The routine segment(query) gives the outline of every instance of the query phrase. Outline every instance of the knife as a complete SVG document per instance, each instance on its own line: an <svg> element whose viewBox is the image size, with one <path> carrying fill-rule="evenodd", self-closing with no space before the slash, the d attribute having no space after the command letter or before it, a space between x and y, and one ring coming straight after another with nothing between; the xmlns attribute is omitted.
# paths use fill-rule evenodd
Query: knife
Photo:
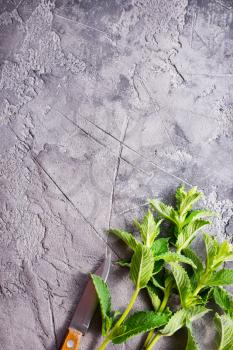
<svg viewBox="0 0 233 350"><path fill-rule="evenodd" d="M88 282L82 295L78 305L71 321L68 329L68 333L62 346L61 350L77 350L79 346L81 338L86 332L88 329L92 318L96 308L98 304L98 300L96 292L93 284L91 278L89 278ZM111 261L111 253L107 248L105 259L98 269L95 272L95 274L100 276L104 281L106 281L109 273Z"/></svg>

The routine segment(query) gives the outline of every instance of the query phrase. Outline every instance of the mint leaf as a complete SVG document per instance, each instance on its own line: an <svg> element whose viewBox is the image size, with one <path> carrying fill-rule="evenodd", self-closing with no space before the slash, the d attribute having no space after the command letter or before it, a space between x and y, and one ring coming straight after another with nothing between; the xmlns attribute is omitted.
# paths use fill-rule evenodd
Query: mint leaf
<svg viewBox="0 0 233 350"><path fill-rule="evenodd" d="M233 261L233 250L232 245L226 240L219 244L216 240L216 244L217 248L216 251L216 255L214 256L212 265L215 268L219 267L223 263L227 261Z"/></svg>
<svg viewBox="0 0 233 350"><path fill-rule="evenodd" d="M184 255L188 258L192 260L196 267L197 272L199 273L203 271L204 269L203 263L202 262L198 255L196 254L195 253L192 249L188 248L187 248L182 251Z"/></svg>
<svg viewBox="0 0 233 350"><path fill-rule="evenodd" d="M163 291L164 291L165 288L164 288L158 280L154 277L153 276L150 280L151 283L156 287Z"/></svg>
<svg viewBox="0 0 233 350"><path fill-rule="evenodd" d="M170 319L165 327L161 330L160 329L161 334L165 335L166 336L170 336L172 335L181 328L185 325L186 317L186 310L184 309L180 309L182 310L177 311Z"/></svg>
<svg viewBox="0 0 233 350"><path fill-rule="evenodd" d="M217 259L222 257L223 259L224 257L224 261L233 261L233 248L231 244L226 240L224 240L220 245L219 243L218 255Z"/></svg>
<svg viewBox="0 0 233 350"><path fill-rule="evenodd" d="M107 330L110 328L111 324L110 318L111 308L111 296L107 285L100 276L95 275L91 273L91 277L97 294L99 300L102 318L102 335L106 335Z"/></svg>
<svg viewBox="0 0 233 350"><path fill-rule="evenodd" d="M154 255L155 256L168 252L169 248L169 238L160 238L155 240L151 248Z"/></svg>
<svg viewBox="0 0 233 350"><path fill-rule="evenodd" d="M196 265L195 264L192 260L187 257L177 253L173 252L169 252L162 254L155 257L155 261L163 259L161 260L163 260L167 263L179 262L191 265L194 269L196 269Z"/></svg>
<svg viewBox="0 0 233 350"><path fill-rule="evenodd" d="M169 336L173 335L176 331L183 327L186 324L190 325L188 324L193 321L201 317L205 314L210 311L204 307L200 306L196 306L188 309L182 309L176 312L170 319L165 327L160 332L164 335Z"/></svg>
<svg viewBox="0 0 233 350"><path fill-rule="evenodd" d="M215 316L215 322L218 334L218 350L233 350L233 320L231 319L226 315L219 316L217 313Z"/></svg>
<svg viewBox="0 0 233 350"><path fill-rule="evenodd" d="M115 344L120 344L132 337L143 332L146 332L152 329L160 327L167 323L169 316L167 313L159 313L152 311L145 312L141 311L142 312L137 312L131 315L119 328L115 334L113 334L112 341Z"/></svg>
<svg viewBox="0 0 233 350"><path fill-rule="evenodd" d="M218 248L218 244L214 237L209 235L210 234L205 233L203 237L204 239L206 250L206 266L207 268L211 268L213 264L214 259L217 253Z"/></svg>
<svg viewBox="0 0 233 350"><path fill-rule="evenodd" d="M196 201L197 201L202 197L202 193L200 192L198 192L197 187L195 187L191 188L188 192L186 192L183 185L182 185L177 189L176 194L177 206L180 216L183 216L192 209L192 207Z"/></svg>
<svg viewBox="0 0 233 350"><path fill-rule="evenodd" d="M179 234L176 242L176 246L178 251L180 251L188 247L193 240L196 236L199 231L205 226L209 224L210 224L210 222L205 220L199 219L185 226Z"/></svg>
<svg viewBox="0 0 233 350"><path fill-rule="evenodd" d="M174 208L171 207L156 199L154 199L149 201L150 205L151 205L152 209L158 213L160 217L164 218L174 223L174 224L178 224L179 223L179 219L176 212Z"/></svg>
<svg viewBox="0 0 233 350"><path fill-rule="evenodd" d="M213 273L209 280L207 281L207 285L212 286L220 286L229 285L233 284L233 270L229 269L222 269L218 271Z"/></svg>
<svg viewBox="0 0 233 350"><path fill-rule="evenodd" d="M155 222L154 216L150 210L149 209L147 213L144 217L141 223L141 224L137 221L135 221L135 223L138 228L140 232L143 243L148 247L151 247L156 237L159 235L160 231L160 227L162 220Z"/></svg>
<svg viewBox="0 0 233 350"><path fill-rule="evenodd" d="M197 209L199 210L194 210L190 212L190 213L186 218L184 222L184 226L192 222L197 220L198 219L202 219L206 217L213 216L215 215L215 213L211 211L203 209Z"/></svg>
<svg viewBox="0 0 233 350"><path fill-rule="evenodd" d="M197 343L192 333L192 330L191 325L187 325L186 328L187 326L188 333L188 337L186 346L185 350L199 350L198 344Z"/></svg>
<svg viewBox="0 0 233 350"><path fill-rule="evenodd" d="M171 263L171 270L176 282L176 283L179 293L182 307L186 307L186 303L187 299L191 296L192 290L191 283L188 275L184 268L182 267L177 263Z"/></svg>
<svg viewBox="0 0 233 350"><path fill-rule="evenodd" d="M152 277L154 265L154 258L152 253L150 249L144 246L138 244L131 260L130 272L130 276L136 287L138 289L144 288Z"/></svg>
<svg viewBox="0 0 233 350"><path fill-rule="evenodd" d="M228 314L233 318L233 296L229 294L226 290L220 287L215 287L213 293L214 299L217 305L218 304L224 311L224 312Z"/></svg>
<svg viewBox="0 0 233 350"><path fill-rule="evenodd" d="M213 291L213 287L209 288L204 288L206 289L202 291L201 294L201 299L202 303L200 304L205 305L206 305L207 302L210 301L211 297L212 298Z"/></svg>
<svg viewBox="0 0 233 350"><path fill-rule="evenodd" d="M122 230L118 229L110 229L109 232L113 234L119 238L129 247L130 247L134 252L136 248L140 243L132 234Z"/></svg>
<svg viewBox="0 0 233 350"><path fill-rule="evenodd" d="M107 316L106 314L105 318L102 318L102 335L105 336L106 336L108 332L111 328L114 320L113 319L111 316Z"/></svg>
<svg viewBox="0 0 233 350"><path fill-rule="evenodd" d="M186 316L186 322L189 323L194 321L197 320L202 317L211 310L204 307L205 306L200 305L196 305L191 307L186 310L187 311Z"/></svg>
<svg viewBox="0 0 233 350"><path fill-rule="evenodd" d="M161 301L158 295L156 287L151 283L149 283L146 288L153 306L155 311L159 311L158 310L161 304Z"/></svg>
<svg viewBox="0 0 233 350"><path fill-rule="evenodd" d="M198 281L199 281L202 274L203 274L204 268L203 264L201 260L192 249L188 248L182 250L182 252L187 258L191 259L196 266L196 269L194 269L194 274L190 277L193 288L197 287Z"/></svg>
<svg viewBox="0 0 233 350"><path fill-rule="evenodd" d="M177 189L175 193L176 203L177 208L179 209L179 208L181 204L185 199L187 195L187 192L185 191L185 187L182 183Z"/></svg>
<svg viewBox="0 0 233 350"><path fill-rule="evenodd" d="M155 257L155 258L159 255L168 252L169 248L168 244L169 238L161 238L156 240L155 240L151 248L152 252ZM154 269L153 273L154 275L161 271L164 265L163 259L159 261L156 261L154 265Z"/></svg>
<svg viewBox="0 0 233 350"><path fill-rule="evenodd" d="M153 272L153 276L154 276L160 272L163 268L164 266L164 261L162 260L158 260L160 261L155 261L154 266Z"/></svg>

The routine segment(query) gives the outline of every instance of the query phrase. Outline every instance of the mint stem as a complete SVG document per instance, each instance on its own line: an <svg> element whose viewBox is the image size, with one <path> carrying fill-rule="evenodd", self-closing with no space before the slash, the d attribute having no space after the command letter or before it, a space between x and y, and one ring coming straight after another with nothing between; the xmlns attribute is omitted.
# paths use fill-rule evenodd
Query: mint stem
<svg viewBox="0 0 233 350"><path fill-rule="evenodd" d="M127 316L132 308L136 300L140 290L138 287L133 294L131 299L127 307L124 312L115 325L112 329L110 333L107 336L104 341L100 346L98 349L99 350L104 350L109 342L111 341L111 337L113 334L120 326L124 321Z"/></svg>
<svg viewBox="0 0 233 350"><path fill-rule="evenodd" d="M163 312L167 305L168 300L171 292L172 286L172 281L170 281L170 282L165 290L164 295L164 297L159 309L158 308L158 312ZM153 329L149 332L143 347L144 350L149 348L147 348L150 343L151 339L152 338L154 333L154 329Z"/></svg>
<svg viewBox="0 0 233 350"><path fill-rule="evenodd" d="M152 341L149 345L146 350L151 350L153 347L158 341L162 335L158 333L154 336L154 337Z"/></svg>
<svg viewBox="0 0 233 350"><path fill-rule="evenodd" d="M98 349L99 350L104 350L110 341L110 340L107 336L105 339Z"/></svg>

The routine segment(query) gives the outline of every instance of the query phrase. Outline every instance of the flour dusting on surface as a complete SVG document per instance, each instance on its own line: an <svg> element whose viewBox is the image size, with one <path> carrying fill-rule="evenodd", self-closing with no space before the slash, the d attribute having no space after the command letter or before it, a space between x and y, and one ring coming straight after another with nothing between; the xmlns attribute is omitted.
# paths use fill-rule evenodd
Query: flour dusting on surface
<svg viewBox="0 0 233 350"><path fill-rule="evenodd" d="M230 220L233 215L233 202L229 199L222 200L218 200L218 194L214 191L213 191L203 199L203 203L205 207L211 210L216 213L218 214L212 218L213 223L211 226L210 232L215 235L221 241L222 241L227 238L227 239L232 240L232 236L233 232L230 236L230 234L226 232L226 227L228 224Z"/></svg>

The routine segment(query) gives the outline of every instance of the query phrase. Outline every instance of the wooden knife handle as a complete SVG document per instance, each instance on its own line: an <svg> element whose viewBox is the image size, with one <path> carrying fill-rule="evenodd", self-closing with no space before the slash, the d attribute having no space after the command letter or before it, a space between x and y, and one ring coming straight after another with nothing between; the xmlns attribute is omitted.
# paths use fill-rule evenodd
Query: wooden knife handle
<svg viewBox="0 0 233 350"><path fill-rule="evenodd" d="M74 329L70 328L69 327L68 333L65 340L63 345L61 349L62 350L78 350L80 342L82 335L82 333Z"/></svg>

